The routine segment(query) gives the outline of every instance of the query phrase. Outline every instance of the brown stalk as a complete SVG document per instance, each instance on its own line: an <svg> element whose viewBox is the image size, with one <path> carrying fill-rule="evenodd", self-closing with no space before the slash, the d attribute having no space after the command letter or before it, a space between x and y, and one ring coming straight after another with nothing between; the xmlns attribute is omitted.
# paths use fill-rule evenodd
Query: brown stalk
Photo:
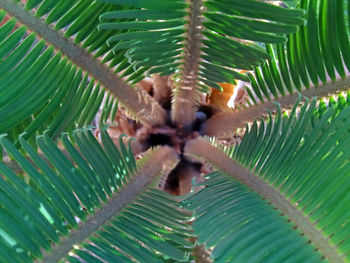
<svg viewBox="0 0 350 263"><path fill-rule="evenodd" d="M257 193L271 202L274 207L278 209L295 224L325 257L331 262L343 262L342 258L337 251L336 247L331 245L329 238L325 237L308 216L303 215L302 212L279 192L269 184L227 156L224 152L210 144L208 141L199 137L188 142L185 148L185 155L187 155L199 159L205 159L219 170L233 177L253 190Z"/></svg>
<svg viewBox="0 0 350 263"><path fill-rule="evenodd" d="M166 112L152 97L147 94L141 94L140 90L137 90L129 86L126 82L121 79L113 72L78 45L74 44L72 40L65 38L61 32L55 30L43 20L34 16L31 12L24 10L22 3L15 3L11 0L0 0L0 9L3 9L39 35L69 58L76 64L93 76L97 80L109 91L119 99L123 105L136 116L140 122L147 126L153 126L165 124L166 119Z"/></svg>
<svg viewBox="0 0 350 263"><path fill-rule="evenodd" d="M209 136L214 136L220 138L226 135L235 131L235 129L240 128L248 122L253 120L264 114L269 110L276 110L276 106L275 103L279 103L282 108L290 107L294 105L298 97L298 93L293 93L295 94L285 96L278 99L274 101L268 102L254 106L248 108L244 110L241 110L229 113L222 113L215 115L208 120L205 127L204 133ZM301 96L309 98L316 97L322 97L329 96L338 92L348 90L350 86L350 79L341 79L334 82L324 84L320 86L315 88L305 89L301 92Z"/></svg>
<svg viewBox="0 0 350 263"><path fill-rule="evenodd" d="M172 114L171 118L173 122L187 129L191 128L192 123L195 119L197 92L198 73L199 69L200 51L202 35L201 33L202 27L202 8L203 10L202 0L190 0L190 4L188 28L188 32L185 51L184 62L182 70L180 83L177 84L173 95Z"/></svg>
<svg viewBox="0 0 350 263"><path fill-rule="evenodd" d="M40 262L57 262L68 254L68 252L72 249L74 244L78 244L82 242L95 232L100 227L113 217L128 204L151 182L153 178L161 173L165 170L169 170L169 167L174 167L178 161L178 156L175 151L168 147L162 147L155 150L155 151L147 162L141 168L138 173L133 176L130 182L129 182L114 196L98 211L92 215L76 229L72 231L68 237L62 239L60 243L51 250L49 254L46 254Z"/></svg>

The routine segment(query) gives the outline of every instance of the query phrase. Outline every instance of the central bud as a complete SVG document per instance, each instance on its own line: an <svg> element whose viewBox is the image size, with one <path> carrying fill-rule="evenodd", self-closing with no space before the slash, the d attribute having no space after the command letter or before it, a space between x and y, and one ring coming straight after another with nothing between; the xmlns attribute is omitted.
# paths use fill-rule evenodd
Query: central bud
<svg viewBox="0 0 350 263"><path fill-rule="evenodd" d="M213 109L207 106L201 106L196 113L196 119L190 128L184 128L180 126L175 126L171 124L152 128L144 140L140 141L145 147L147 149L151 147L167 145L173 148L179 155L180 161L174 169L170 173L160 186L166 191L175 195L181 195L186 194L191 190L193 178L199 178L202 167L202 164L189 159L184 156L183 152L186 142L197 137L198 136L203 135L202 133L206 120L213 115Z"/></svg>
<svg viewBox="0 0 350 263"><path fill-rule="evenodd" d="M123 108L118 112L115 121L119 126L111 127L108 131L113 140L117 143L121 134L125 134L127 135L126 139L133 137L137 139L130 142L133 152L137 158L141 158L144 152L153 147L162 146L168 146L174 149L179 155L180 161L177 165L162 182L160 186L167 192L176 195L182 195L187 193L191 190L193 178L198 178L202 170L202 164L189 159L183 155L184 147L188 141L202 135L205 128L206 121L213 115L215 110L211 106L203 105L198 108L196 113L196 117L192 124L188 127L184 127L170 122L170 117L168 122L162 126L150 127L145 126L132 120L125 115ZM163 108L167 110L169 117L170 115L170 109Z"/></svg>

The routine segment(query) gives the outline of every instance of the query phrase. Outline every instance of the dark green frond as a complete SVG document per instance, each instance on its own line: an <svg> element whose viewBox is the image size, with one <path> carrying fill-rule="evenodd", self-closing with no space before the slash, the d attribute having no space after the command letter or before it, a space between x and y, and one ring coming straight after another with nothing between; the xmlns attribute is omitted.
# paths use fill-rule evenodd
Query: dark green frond
<svg viewBox="0 0 350 263"><path fill-rule="evenodd" d="M205 1L206 11L202 14L205 18L203 24L206 28L204 34L205 38L202 42L206 45L202 48L206 60L215 67L222 66L232 69L242 69L249 70L253 67L263 64L270 56L255 42L262 43L281 43L285 42L285 34L291 33L297 30L297 25L303 23L302 14L304 13L300 10L287 9L256 1L213 1ZM238 73L233 73L232 70L230 75L222 73L220 82L225 82L234 83L234 79L238 79L248 81L246 77ZM209 72L205 72L207 69L205 65L201 64L204 70L201 74L204 83L208 84L206 80L213 82L219 82L219 79L212 78Z"/></svg>
<svg viewBox="0 0 350 263"><path fill-rule="evenodd" d="M283 43L286 39L284 35L297 31L297 25L303 24L303 11L294 9L287 9L253 0L245 1L212 1L204 1L199 19L203 21L200 30L202 44L198 46L201 50L199 71L198 76L199 86L205 87L210 86L218 87L216 83L223 82L234 83L234 79L249 80L245 76L232 69L250 69L254 66L260 65L270 56L254 42L269 43ZM114 1L100 0L104 2L131 6L136 9L108 12L100 16L102 22L98 28L107 30L116 29L128 29L128 32L112 36L107 40L108 44L113 45L113 50L128 49L127 56L139 66L153 67L149 73L172 74L178 72L180 67L176 66L185 60L185 49L193 48L188 37L192 29L186 17L191 16L186 11L189 7L182 1L169 0L160 2L156 1ZM124 18L127 22L114 21L118 18Z"/></svg>
<svg viewBox="0 0 350 263"><path fill-rule="evenodd" d="M349 0L10 0L0 0L0 262L93 262L146 262L294 262L350 262L350 88ZM237 105L246 99L246 104L231 111L220 105L223 101L216 99L212 88L223 89ZM165 191L178 186L181 193L193 186L193 191L182 197L171 196L159 189L159 178L165 179ZM244 130L245 134L237 141L228 134ZM111 125L118 125L111 138L109 134ZM146 76L152 77L152 81L139 83ZM136 137L137 143L128 139L128 135ZM209 167L214 173L202 175Z"/></svg>
<svg viewBox="0 0 350 263"><path fill-rule="evenodd" d="M314 262L320 262L322 257L319 251L315 251L315 247L311 244L308 244L308 239L299 230L295 230L293 224L270 204L268 200L264 200L256 193L238 182L231 177L220 173L213 173L208 175L203 183L203 189L185 201L184 204L188 209L193 209L195 214L195 221L192 225L194 229L194 235L198 237L197 241L200 245L204 243L206 248L212 249L212 257L215 262Z"/></svg>
<svg viewBox="0 0 350 263"><path fill-rule="evenodd" d="M71 37L63 35L75 24L75 16L85 20L79 22L83 27L90 23L85 23L88 16L79 16L81 11L75 13L75 15L69 14L73 20L67 29L55 30L52 25L48 25L46 20L34 16L31 11L26 11L20 3L16 3L11 0L5 0L0 2L0 7L8 12L11 16L15 17L32 31L37 33L47 44L49 43L60 52L82 69L86 73L99 82L109 91L120 100L121 103L135 116L137 120L148 126L157 125L165 122L165 112L154 99L147 94L141 96L139 90L131 87L130 85L144 78L143 74L146 68L139 68L135 67L129 63L128 59L124 57L125 50L116 56L112 53L112 57L107 54L99 59L103 52L99 55L97 54L101 49L97 51L84 49L84 44L80 40L76 43L73 42L80 33L76 32ZM56 1L46 0L38 7L38 11L45 3L50 4ZM89 25L87 29L96 30L97 25ZM97 98L102 100L103 93L101 92ZM64 2L59 1L56 6L61 8L60 4ZM104 63L111 60L107 68ZM85 4L89 2L83 0L79 2ZM96 6L96 2L92 1L92 6ZM71 7L75 10L78 4ZM98 12L98 10L93 9L93 12ZM105 45L104 40L101 44ZM120 75L115 74L117 71Z"/></svg>
<svg viewBox="0 0 350 263"><path fill-rule="evenodd" d="M349 178L350 167L348 159L350 155L349 146L350 108L347 104L344 97L340 95L337 102L333 99L329 99L328 110L324 102L317 107L315 99L310 102L306 101L300 109L296 103L289 116L279 112L276 118L270 118L266 121L262 120L259 125L256 121L248 128L241 142L237 147L233 147L225 150L229 157L241 164L279 193L293 209L300 211L302 218L313 224L328 246L336 249L337 257L343 257L348 261L350 257L348 237L350 236L349 213L350 195L348 194L350 189ZM318 247L318 248L329 261L332 256ZM309 237L312 243L317 245L320 240ZM290 242L288 246L293 246L294 242ZM302 229L304 225L296 225ZM267 242L264 247L271 243ZM278 208L283 211L283 207Z"/></svg>
<svg viewBox="0 0 350 263"><path fill-rule="evenodd" d="M119 214L109 221L108 225L104 226L95 233L93 237L76 248L73 251L78 257L89 262L96 262L100 259L104 259L108 262L134 262L131 258L137 260L137 262L163 262L170 259L186 262L191 248L194 245L186 239L190 238L190 228L187 224L190 217L181 212L178 204L172 200L170 196L158 190L151 189L143 192L127 207ZM71 257L67 257L69 262L73 262ZM118 251L113 248L118 246Z"/></svg>
<svg viewBox="0 0 350 263"><path fill-rule="evenodd" d="M1 145L8 155L15 160L21 170L21 176L15 174L4 162L0 161L0 186L1 214L0 227L1 259L7 262L32 262L40 257L45 261L56 261L64 257L68 260L94 258L91 262L97 262L98 258L115 259L109 262L128 262L134 259L141 260L147 258L147 262L161 262L165 257L185 261L191 244L187 239L190 233L186 222L190 219L169 196L157 190L145 187L151 182L152 178L160 173L164 164L175 165L176 161L167 150L156 149L150 156L155 155L157 160L162 159L162 166L152 170L148 160L141 166L136 165L132 152L120 141L120 149L116 148L106 132L102 131L103 146L101 146L90 131L74 131L74 144L65 133L62 140L65 150L60 149L47 135L37 137L37 144L42 152L38 154L22 136L19 140L27 156L22 155L3 135L0 139ZM144 170L139 174L139 169Z"/></svg>
<svg viewBox="0 0 350 263"><path fill-rule="evenodd" d="M307 25L301 25L297 33L289 35L287 43L266 46L267 51L273 59L267 64L255 69L255 76L250 76L253 80L252 84L251 97L258 97L260 101L264 101L270 97L276 98L281 95L310 88L310 86L316 87L321 84L331 80L334 81L338 78L345 78L350 68L350 48L348 27L349 29L348 13L346 1L340 0L332 1L334 0L301 0L299 7L306 10ZM260 96L261 91L266 97Z"/></svg>
<svg viewBox="0 0 350 263"><path fill-rule="evenodd" d="M43 40L38 41L35 33L29 33L24 25L16 29L16 19L11 19L0 27L1 36L0 51L1 62L0 67L0 133L8 133L10 140L14 142L22 132L26 132L24 138L29 139L47 129L50 137L56 138L64 131L69 131L75 128L90 125L101 105L105 92L95 80L84 73L59 52L55 52L53 46L47 46ZM0 11L3 16L5 11Z"/></svg>
<svg viewBox="0 0 350 263"><path fill-rule="evenodd" d="M172 74L176 68L175 65L181 61L181 55L183 46L185 29L185 22L184 18L186 14L184 9L187 5L182 1L167 0L162 2L148 1L99 1L102 2L111 2L115 4L126 5L131 6L136 9L107 12L100 16L102 22L99 26L99 29L109 32L115 29L126 29L127 33L115 34L107 40L107 44L110 45L115 53L120 52L119 50L127 49L126 55L130 62L134 63L139 66L152 67L151 73L155 73ZM166 63L168 71L162 67ZM123 22L119 21L123 18Z"/></svg>
<svg viewBox="0 0 350 263"><path fill-rule="evenodd" d="M125 50L120 51L116 54L120 56L117 62L120 67L115 67L116 65L115 56L111 50L111 48L105 41L114 34L125 32L125 30L121 30L99 31L97 27L99 20L99 16L105 12L110 12L117 9L121 9L124 7L101 3L96 1L74 0L55 1L47 0L27 0L24 9L33 11L35 16L39 18L43 18L47 24L51 24L55 30L59 30L63 33L65 37L69 37L73 38L75 44L79 44L90 53L93 53L96 58L101 58L104 64L105 63L109 62L109 66L113 68L118 73L120 73L127 68L130 72L127 75L129 81L133 83L137 82L140 78L141 68L133 67L124 56ZM136 70L140 74L134 74Z"/></svg>
<svg viewBox="0 0 350 263"><path fill-rule="evenodd" d="M108 36L105 36L99 32L95 26L98 21L98 17L100 13L111 10L111 5L97 3L94 1L83 1L79 0L69 1L32 0L28 0L25 6L25 10L32 10L36 17L43 17L48 24L54 24L56 30L63 30L65 36L70 37L75 35L74 40L76 44L83 42L83 46L90 49L90 51L100 50L99 55L107 54L108 49L104 42Z"/></svg>

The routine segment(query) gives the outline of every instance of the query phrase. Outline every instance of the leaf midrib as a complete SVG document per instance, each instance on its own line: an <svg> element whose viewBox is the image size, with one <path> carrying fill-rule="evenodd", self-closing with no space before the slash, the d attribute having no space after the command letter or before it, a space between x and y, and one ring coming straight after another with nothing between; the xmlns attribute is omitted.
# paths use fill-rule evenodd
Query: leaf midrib
<svg viewBox="0 0 350 263"><path fill-rule="evenodd" d="M118 98L122 103L125 106L138 117L141 122L147 126L153 126L165 123L166 113L164 109L151 97L146 94L140 94L137 89L131 87L103 64L102 64L84 49L79 46L74 44L72 40L64 37L62 33L53 29L50 25L48 25L41 19L36 17L29 11L24 10L22 3L15 3L10 0L2 0L0 3L0 7L10 14L39 35L49 43L59 50L73 61L73 62L86 71L102 84L108 90Z"/></svg>
<svg viewBox="0 0 350 263"><path fill-rule="evenodd" d="M283 195L270 185L254 174L227 156L224 152L210 144L208 141L202 138L197 138L187 143L185 149L185 155L200 159L205 159L217 168L227 174L233 177L253 190L263 197L270 201L274 207L278 209L297 226L322 254L331 262L344 262L342 256L337 252L337 248L331 245L329 238L325 237L308 216L303 215L296 205L292 205Z"/></svg>
<svg viewBox="0 0 350 263"><path fill-rule="evenodd" d="M95 232L108 221L114 217L140 193L152 180L156 176L164 170L169 169L169 167L174 167L178 161L178 157L174 150L168 147L162 147L154 151L151 157L146 164L141 167L139 172L133 176L130 182L127 182L117 194L113 197L100 209L88 217L86 221L79 225L79 227L71 232L68 237L63 238L60 243L56 246L47 254L45 254L43 259L38 262L57 262L69 253L75 244L80 244ZM160 162L163 165L159 165Z"/></svg>
<svg viewBox="0 0 350 263"><path fill-rule="evenodd" d="M247 123L264 114L268 111L276 110L276 104L280 104L282 108L287 108L293 106L298 98L299 94L303 97L310 98L315 97L320 98L328 96L331 94L335 94L342 91L347 91L350 86L350 75L345 79L339 79L336 81L323 84L317 87L311 87L308 89L304 89L300 92L296 92L292 94L289 94L268 102L266 102L251 106L243 110L238 110L230 112L226 112L215 115L207 121L204 132L206 135L215 136L218 138L222 138L233 132Z"/></svg>

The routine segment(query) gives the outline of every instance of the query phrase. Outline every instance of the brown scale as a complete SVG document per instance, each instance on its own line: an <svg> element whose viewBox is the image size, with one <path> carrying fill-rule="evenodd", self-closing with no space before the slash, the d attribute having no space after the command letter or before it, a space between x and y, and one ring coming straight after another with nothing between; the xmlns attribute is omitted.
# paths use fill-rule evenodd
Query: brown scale
<svg viewBox="0 0 350 263"><path fill-rule="evenodd" d="M177 165L169 174L167 178L163 178L161 187L166 191L175 195L182 195L190 192L193 178L198 181L201 173L208 173L208 170L204 168L202 164L189 159L183 156L183 149L186 142L202 134L203 125L207 119L219 111L223 111L227 106L227 102L233 94L234 86L230 84L221 84L225 92L221 95L214 90L210 98L210 105L200 105L196 114L196 118L191 131L185 131L179 127L174 127L169 123L163 126L150 128L141 125L126 117L124 109L120 109L114 121L119 125L109 129L108 132L117 145L120 134L126 134L127 136L136 138L136 141L131 141L131 146L136 156L150 148L160 145L167 145L172 147L179 155L180 161ZM171 97L173 85L170 77L166 76L156 76L152 79L148 78L138 83L138 86L155 98L164 109L170 112L171 102Z"/></svg>

